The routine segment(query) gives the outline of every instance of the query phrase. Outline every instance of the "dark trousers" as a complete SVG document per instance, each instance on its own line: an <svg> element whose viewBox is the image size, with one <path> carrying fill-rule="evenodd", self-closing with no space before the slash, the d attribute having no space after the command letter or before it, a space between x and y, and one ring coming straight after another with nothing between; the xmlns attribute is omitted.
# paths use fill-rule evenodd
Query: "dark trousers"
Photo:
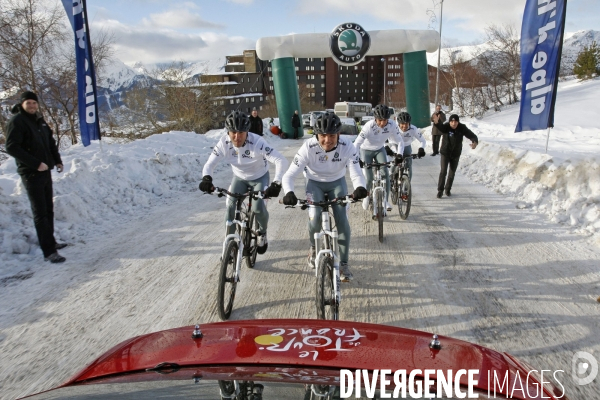
<svg viewBox="0 0 600 400"><path fill-rule="evenodd" d="M432 146L433 154L438 154L439 152L439 147L441 136L442 135L432 135Z"/></svg>
<svg viewBox="0 0 600 400"><path fill-rule="evenodd" d="M53 194L51 172L49 171L39 172L21 176L23 184L27 192L30 203L39 243L45 258L56 252L56 242L54 236Z"/></svg>
<svg viewBox="0 0 600 400"><path fill-rule="evenodd" d="M438 182L438 193L444 190L449 191L451 190L456 171L459 163L459 158L451 158L447 156L441 155L441 169ZM446 181L446 175L448 176ZM449 168L449 174L448 171L448 166Z"/></svg>
<svg viewBox="0 0 600 400"><path fill-rule="evenodd" d="M294 139L298 139L299 132L299 128L297 127L292 128L294 129Z"/></svg>

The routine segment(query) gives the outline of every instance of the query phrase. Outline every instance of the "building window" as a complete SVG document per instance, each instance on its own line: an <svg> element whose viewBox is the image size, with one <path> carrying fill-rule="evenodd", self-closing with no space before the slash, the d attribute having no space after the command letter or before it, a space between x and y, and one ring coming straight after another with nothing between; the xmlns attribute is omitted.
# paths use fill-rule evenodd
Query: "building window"
<svg viewBox="0 0 600 400"><path fill-rule="evenodd" d="M238 99L240 98L236 99L236 103L239 104L240 103L240 99Z"/></svg>
<svg viewBox="0 0 600 400"><path fill-rule="evenodd" d="M234 99L231 99L230 102L230 104L234 104Z"/></svg>

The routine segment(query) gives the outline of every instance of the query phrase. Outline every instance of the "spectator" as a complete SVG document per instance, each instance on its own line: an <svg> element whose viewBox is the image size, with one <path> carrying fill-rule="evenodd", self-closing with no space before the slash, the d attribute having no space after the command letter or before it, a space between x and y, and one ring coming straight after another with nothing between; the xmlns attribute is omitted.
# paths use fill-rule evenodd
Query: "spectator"
<svg viewBox="0 0 600 400"><path fill-rule="evenodd" d="M433 152L430 156L436 156L439 152L439 146L442 133L440 131L434 124L432 128L432 146ZM439 122L443 123L446 121L446 117L445 113L441 109L441 105L438 104L434 113L432 114L431 119L432 123L434 120L434 116L438 115Z"/></svg>
<svg viewBox="0 0 600 400"><path fill-rule="evenodd" d="M36 231L39 243L46 261L53 263L60 263L67 260L56 251L68 245L64 243L57 243L54 236L53 192L51 171L55 166L60 174L63 170L63 164L52 131L39 111L38 98L36 94L30 91L25 91L20 98L20 104L15 105L12 109L13 115L6 125L6 152L15 158L17 169L30 201Z"/></svg>
<svg viewBox="0 0 600 400"><path fill-rule="evenodd" d="M294 129L294 139L298 139L299 137L299 128L301 127L301 123L300 118L298 114L298 110L294 110L296 111L292 117L291 123L292 121L292 126Z"/></svg>
<svg viewBox="0 0 600 400"><path fill-rule="evenodd" d="M258 115L256 108L254 108L251 113L251 116L249 117L250 121L250 132L252 132L260 136L263 136L263 121Z"/></svg>
<svg viewBox="0 0 600 400"><path fill-rule="evenodd" d="M471 148L474 149L478 146L478 138L474 133L463 124L459 123L459 116L456 114L452 114L449 119L449 123L441 124L438 114L433 116L434 124L442 134L442 142L440 151L441 157L441 169L438 182L438 189L437 198L441 198L444 190L447 197L451 195L451 190L456 170L457 170L459 160L462 150L463 137L466 137L472 141ZM446 177L449 166L450 171L446 182Z"/></svg>

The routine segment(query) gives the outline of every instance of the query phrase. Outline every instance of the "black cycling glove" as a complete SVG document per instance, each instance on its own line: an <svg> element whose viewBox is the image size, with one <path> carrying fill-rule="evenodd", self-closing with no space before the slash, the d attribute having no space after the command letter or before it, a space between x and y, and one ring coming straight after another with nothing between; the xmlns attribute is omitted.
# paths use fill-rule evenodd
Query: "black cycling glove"
<svg viewBox="0 0 600 400"><path fill-rule="evenodd" d="M402 163L403 159L402 155L398 154L395 157L395 165L400 165Z"/></svg>
<svg viewBox="0 0 600 400"><path fill-rule="evenodd" d="M391 157L393 157L395 154L392 149L388 146L386 144L385 148L386 154Z"/></svg>
<svg viewBox="0 0 600 400"><path fill-rule="evenodd" d="M359 165L361 169L364 167L364 163L360 158L359 160Z"/></svg>
<svg viewBox="0 0 600 400"><path fill-rule="evenodd" d="M298 201L298 200L294 192L293 191L289 191L283 198L283 203L284 205L293 206L297 205Z"/></svg>
<svg viewBox="0 0 600 400"><path fill-rule="evenodd" d="M366 197L367 197L368 193L366 189L364 187L360 186L356 188L353 193L353 199L356 200L360 200Z"/></svg>
<svg viewBox="0 0 600 400"><path fill-rule="evenodd" d="M282 185L276 182L272 182L270 186L264 191L264 197L267 198L277 198L279 195L281 191Z"/></svg>
<svg viewBox="0 0 600 400"><path fill-rule="evenodd" d="M418 158L421 158L425 156L426 155L425 152L424 147L423 149L422 147L418 149Z"/></svg>
<svg viewBox="0 0 600 400"><path fill-rule="evenodd" d="M199 185L199 189L202 191L206 193L211 193L215 190L212 184L212 177L209 175L207 175L202 178L202 182Z"/></svg>

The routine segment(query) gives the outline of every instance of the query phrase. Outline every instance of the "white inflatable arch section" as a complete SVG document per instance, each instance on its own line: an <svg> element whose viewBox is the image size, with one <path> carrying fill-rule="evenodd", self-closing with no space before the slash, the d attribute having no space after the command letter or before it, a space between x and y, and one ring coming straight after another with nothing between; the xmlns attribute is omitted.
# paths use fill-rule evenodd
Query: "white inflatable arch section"
<svg viewBox="0 0 600 400"><path fill-rule="evenodd" d="M287 57L308 58L324 58L333 56L329 47L329 38L332 33L311 33L307 34L296 34L274 37L263 37L258 40L256 46L257 55L262 60L270 60ZM368 31L371 39L371 44L367 56L383 55L421 51L434 52L438 50L440 40L438 31L428 30L390 30Z"/></svg>

